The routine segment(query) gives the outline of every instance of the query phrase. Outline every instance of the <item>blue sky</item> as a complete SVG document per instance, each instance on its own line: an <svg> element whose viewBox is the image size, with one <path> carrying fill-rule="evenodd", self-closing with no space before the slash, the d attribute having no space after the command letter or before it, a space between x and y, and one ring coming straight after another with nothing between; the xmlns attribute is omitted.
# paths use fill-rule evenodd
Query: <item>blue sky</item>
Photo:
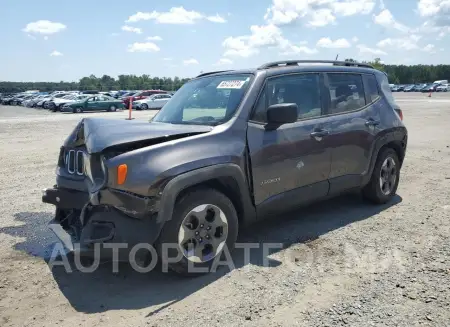
<svg viewBox="0 0 450 327"><path fill-rule="evenodd" d="M50 0L37 1L23 0L3 0L0 40L3 49L0 53L0 80L19 81L71 81L90 75L149 74L153 76L169 76L190 77L202 71L255 67L267 61L287 59L334 59L337 54L342 59L351 57L360 60L369 60L379 56L385 63L402 64L450 64L450 5L448 0L231 0L152 1L146 0L106 1L79 0L73 3Z"/></svg>

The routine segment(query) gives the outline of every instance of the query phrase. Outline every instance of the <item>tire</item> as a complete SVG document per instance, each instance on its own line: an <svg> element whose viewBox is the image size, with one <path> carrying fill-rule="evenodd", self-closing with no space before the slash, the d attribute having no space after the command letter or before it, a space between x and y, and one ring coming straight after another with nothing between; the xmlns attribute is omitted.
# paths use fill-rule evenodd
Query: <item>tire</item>
<svg viewBox="0 0 450 327"><path fill-rule="evenodd" d="M73 113L82 113L83 111L84 110L80 107L75 108L73 109Z"/></svg>
<svg viewBox="0 0 450 327"><path fill-rule="evenodd" d="M398 186L400 175L400 163L396 152L391 148L383 148L380 152L377 158L370 181L363 189L363 196L370 201L376 204L383 204L388 202L395 196Z"/></svg>
<svg viewBox="0 0 450 327"><path fill-rule="evenodd" d="M141 110L148 110L149 108L147 104L145 103L143 103L140 107Z"/></svg>
<svg viewBox="0 0 450 327"><path fill-rule="evenodd" d="M113 112L115 112L117 110L116 106L112 105L112 107L111 105L108 111Z"/></svg>
<svg viewBox="0 0 450 327"><path fill-rule="evenodd" d="M166 222L162 230L156 246L160 260L165 261L162 250L163 244L177 244L180 249L168 248L167 254L171 258L176 258L181 250L180 240L181 230L187 231L201 234L188 240L203 242L203 244L198 243L195 248L206 250L207 246L212 244L207 239L215 238L216 242L221 242L222 245L217 247L217 252L211 248L206 259L201 262L198 261L194 262L196 257L192 259L188 259L185 252L180 261L173 263L168 263L168 268L178 274L185 276L196 276L208 273L216 258L219 259L223 254L223 249L226 246L230 252L234 248L238 232L238 219L236 211L230 199L223 194L214 189L206 188L199 188L182 196L175 204L172 219ZM188 227L181 228L183 221L187 227L186 219L193 217L192 209L201 207L208 212L213 211L213 221L209 224L207 219L197 221L196 229ZM227 222L226 228L220 227L218 235L220 235L220 228L223 234L217 238L212 231L218 231L214 224L223 224L223 218L219 220L218 216L223 217L222 212ZM191 271L191 267L207 269L207 272L195 272ZM208 231L208 228L213 226L212 230ZM203 220L204 225L200 224ZM196 224L190 224L191 227ZM185 245L190 242L186 241ZM202 237L206 238L202 241Z"/></svg>

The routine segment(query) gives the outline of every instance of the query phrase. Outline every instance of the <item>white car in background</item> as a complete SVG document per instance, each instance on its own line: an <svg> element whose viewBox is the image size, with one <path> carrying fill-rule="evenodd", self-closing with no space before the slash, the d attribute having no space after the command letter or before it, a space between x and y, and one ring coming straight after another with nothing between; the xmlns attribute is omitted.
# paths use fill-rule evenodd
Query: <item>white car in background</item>
<svg viewBox="0 0 450 327"><path fill-rule="evenodd" d="M441 85L436 88L436 92L448 92L449 90L449 84L443 84Z"/></svg>
<svg viewBox="0 0 450 327"><path fill-rule="evenodd" d="M139 110L156 109L161 109L172 97L172 95L168 94L155 94L141 100L133 101L132 105L133 109Z"/></svg>
<svg viewBox="0 0 450 327"><path fill-rule="evenodd" d="M49 111L50 110L54 112L58 111L62 111L61 110L62 107L66 104L72 103L75 102L80 101L89 97L91 95L85 94L78 95L74 94L70 94L59 98L55 98L51 101L48 104Z"/></svg>

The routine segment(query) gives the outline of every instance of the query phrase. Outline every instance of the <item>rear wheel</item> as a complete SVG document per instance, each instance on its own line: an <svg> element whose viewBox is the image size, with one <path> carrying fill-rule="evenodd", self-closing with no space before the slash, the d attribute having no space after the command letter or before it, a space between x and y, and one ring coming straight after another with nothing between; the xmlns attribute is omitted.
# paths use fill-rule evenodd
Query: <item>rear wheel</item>
<svg viewBox="0 0 450 327"><path fill-rule="evenodd" d="M109 109L109 111L114 112L118 109L117 108L115 105L111 105Z"/></svg>
<svg viewBox="0 0 450 327"><path fill-rule="evenodd" d="M164 263L169 258L176 258L180 252L183 256L178 262L168 263L168 267L175 272L184 275L195 275L209 272L215 258L219 259L222 255L225 247L230 251L234 248L238 232L238 220L236 211L231 201L223 194L213 189L198 189L185 195L176 202L172 219L165 224L160 236L157 246L160 258ZM191 271L192 267L207 270L202 272ZM162 251L164 244L169 245L168 251Z"/></svg>
<svg viewBox="0 0 450 327"><path fill-rule="evenodd" d="M74 108L73 111L75 113L82 113L83 111L84 110L80 107L76 107L78 108Z"/></svg>
<svg viewBox="0 0 450 327"><path fill-rule="evenodd" d="M400 163L396 152L391 148L384 148L380 153L377 159L369 184L364 187L363 191L363 195L372 202L379 204L384 204L393 198L397 190L400 176Z"/></svg>

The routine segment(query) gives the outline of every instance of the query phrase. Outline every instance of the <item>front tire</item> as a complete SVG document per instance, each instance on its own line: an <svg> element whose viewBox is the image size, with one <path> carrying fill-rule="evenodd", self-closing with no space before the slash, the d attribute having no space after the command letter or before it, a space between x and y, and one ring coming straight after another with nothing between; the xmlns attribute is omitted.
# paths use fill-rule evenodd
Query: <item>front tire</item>
<svg viewBox="0 0 450 327"><path fill-rule="evenodd" d="M176 201L172 218L164 225L157 243L158 255L163 262L167 261L163 254L167 254L169 258L176 258L180 251L183 255L180 261L168 264L169 269L181 275L188 276L193 276L206 273L207 272L194 272L190 268L201 268L210 272L214 261L222 257L225 246L231 252L235 245L238 232L238 217L233 204L227 196L213 189L207 188L201 188L188 193ZM166 252L162 251L164 244L177 246L168 248Z"/></svg>
<svg viewBox="0 0 450 327"><path fill-rule="evenodd" d="M110 105L109 111L111 112L115 112L117 110L116 106L112 105L111 107Z"/></svg>
<svg viewBox="0 0 450 327"><path fill-rule="evenodd" d="M370 182L364 187L363 192L364 197L376 204L383 204L388 202L395 196L398 186L400 175L400 164L397 153L391 148L385 148L379 153L372 175Z"/></svg>
<svg viewBox="0 0 450 327"><path fill-rule="evenodd" d="M144 103L144 105L143 103L140 107L141 110L148 110L149 109L148 105Z"/></svg>

